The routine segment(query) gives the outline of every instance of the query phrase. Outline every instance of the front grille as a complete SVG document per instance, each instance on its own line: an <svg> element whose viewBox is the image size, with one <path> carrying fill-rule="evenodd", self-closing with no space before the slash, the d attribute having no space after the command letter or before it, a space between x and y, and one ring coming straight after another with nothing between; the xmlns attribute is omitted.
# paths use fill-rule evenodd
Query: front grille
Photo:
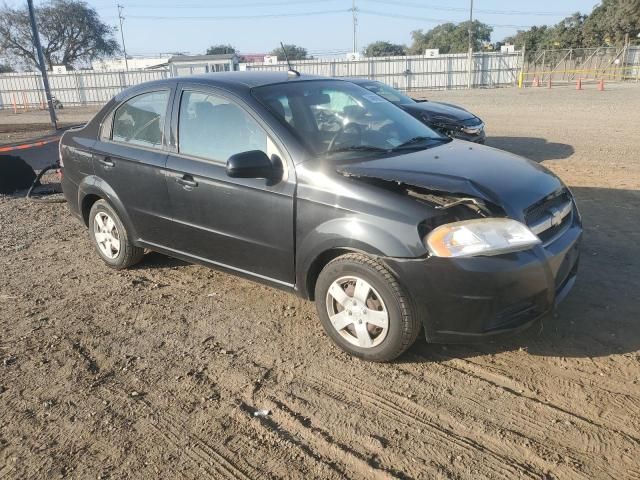
<svg viewBox="0 0 640 480"><path fill-rule="evenodd" d="M565 230L566 230L573 220L573 203L569 193L565 188L558 193L544 199L528 208L525 212L525 219L526 223L545 245L551 242Z"/></svg>

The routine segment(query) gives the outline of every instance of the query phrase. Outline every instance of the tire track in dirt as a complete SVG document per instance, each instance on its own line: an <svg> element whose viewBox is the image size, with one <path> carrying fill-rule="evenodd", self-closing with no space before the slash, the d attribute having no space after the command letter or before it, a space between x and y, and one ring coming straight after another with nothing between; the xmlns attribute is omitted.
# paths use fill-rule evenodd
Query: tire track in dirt
<svg viewBox="0 0 640 480"><path fill-rule="evenodd" d="M608 421L607 428L616 428L611 425L621 425L628 427L629 416L622 416L618 413L640 411L640 396L635 396L627 392L622 391L631 379L620 382L603 373L598 377L594 377L588 384L579 380L583 377L572 377L566 369L551 365L547 376L551 376L555 387L559 387L565 390L570 389L574 392L579 392L582 396L586 397L585 389L592 396L597 393L609 407L613 406L618 407L619 412L608 407L606 414L602 419ZM509 368L503 365L497 365L493 363L489 365L485 363L472 361L467 359L457 359L453 357L448 357L452 360L457 360L473 366L479 371L486 370L516 384L520 383L526 389L534 392L540 389L539 384L531 384L530 378L536 378L536 372L532 372L520 380L516 381L511 377ZM637 429L626 431L633 437ZM574 369L571 374L581 373L579 369ZM584 375L594 375L591 372ZM560 395L559 400L565 398Z"/></svg>
<svg viewBox="0 0 640 480"><path fill-rule="evenodd" d="M452 369L464 375L470 376L481 381L503 389L513 395L572 418L577 422L586 424L592 427L603 430L608 431L621 436L633 444L640 449L640 439L634 435L614 428L609 427L587 417L571 411L566 407L558 405L521 393L519 390L523 390L522 385L505 375L500 373L495 372L485 366L481 366L467 360L450 358L442 358L448 361L439 364L446 368ZM459 366L451 365L455 364Z"/></svg>
<svg viewBox="0 0 640 480"><path fill-rule="evenodd" d="M522 408L513 408L513 400L506 401L506 408L499 413L511 422L518 429L520 437L543 447L540 451L548 450L550 445L555 444L553 449L563 453L566 462L586 465L605 475L610 475L614 470L621 479L626 477L626 466L635 464L633 452L637 450L636 439L621 431L607 427L553 404L524 394L513 388L514 384L506 385L498 378L491 379L483 375L476 375L463 368L441 363L437 368L468 376L475 380L501 390L522 404ZM455 397L457 402L463 402L465 395L472 394L472 389L466 389ZM483 418L483 422L492 422L491 418ZM593 462L594 458L599 458L599 462ZM550 412L545 416L544 411ZM573 445L569 449L566 445Z"/></svg>
<svg viewBox="0 0 640 480"><path fill-rule="evenodd" d="M152 439L162 439L175 451L185 455L191 462L206 473L209 478L217 479L221 477L233 479L251 480L252 477L236 466L228 459L235 457L232 452L222 453L198 436L189 432L189 428L183 423L178 420L175 411L165 414L162 409L157 407L151 399L152 394L146 394L136 401L150 409L143 417L140 408L133 408L141 414L139 419L135 422L134 427L147 439L147 443L153 444ZM112 383L111 385L102 384L102 388L109 392L113 397L119 398L123 405L131 408L131 403L126 401L129 396L125 390L131 390ZM173 470L174 474L181 472L178 470Z"/></svg>
<svg viewBox="0 0 640 480"><path fill-rule="evenodd" d="M430 455L427 448L421 448L425 444L421 428L414 426L401 426L406 439L412 439L409 448L402 442L395 441L391 442L392 434L400 432L399 425L390 424L387 417L365 415L364 410L361 417L367 421L354 421L343 416L344 408L362 410L362 405L355 402L354 398L348 399L338 394L302 381L290 387L286 395L288 402L296 406L299 411L306 412L304 418L316 425L332 425L331 436L337 441L364 458L370 457L371 463L381 470L386 471L399 478L422 478L428 473L428 478L441 478L449 480L459 478L449 465ZM420 443L420 448L415 448Z"/></svg>
<svg viewBox="0 0 640 480"><path fill-rule="evenodd" d="M362 403L392 420L406 426L419 425L428 431L428 440L437 443L441 451L461 450L465 452L472 458L481 453L488 461L486 466L493 474L509 479L517 475L535 479L541 477L541 472L534 471L530 466L510 458L482 445L471 439L433 421L428 413L416 404L394 394L375 393L357 385L357 379L352 379L348 382L335 376L313 375L308 381L321 389L332 390L346 401L355 393Z"/></svg>
<svg viewBox="0 0 640 480"><path fill-rule="evenodd" d="M351 472L350 476L361 475L368 471L367 478L382 479L392 478L405 479L410 478L401 471L381 466L374 456L367 455L337 440L327 431L313 424L310 418L294 410L285 402L273 397L267 397L276 407L274 411L274 418L291 431L295 433L309 444L314 446L316 451L326 458L338 458L340 462L349 468Z"/></svg>

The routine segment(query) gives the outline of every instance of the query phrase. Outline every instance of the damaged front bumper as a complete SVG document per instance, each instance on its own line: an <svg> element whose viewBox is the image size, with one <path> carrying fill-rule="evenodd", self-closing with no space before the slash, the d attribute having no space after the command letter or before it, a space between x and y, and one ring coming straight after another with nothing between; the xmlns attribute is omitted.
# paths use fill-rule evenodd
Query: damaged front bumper
<svg viewBox="0 0 640 480"><path fill-rule="evenodd" d="M582 233L579 222L575 222L562 236L548 246L537 246L531 250L493 256L483 256L463 258L441 258L432 256L418 259L384 258L386 263L408 291L423 322L427 341L437 343L471 343L506 334L511 334L532 326L548 315L567 294L575 282L579 257L579 245Z"/></svg>

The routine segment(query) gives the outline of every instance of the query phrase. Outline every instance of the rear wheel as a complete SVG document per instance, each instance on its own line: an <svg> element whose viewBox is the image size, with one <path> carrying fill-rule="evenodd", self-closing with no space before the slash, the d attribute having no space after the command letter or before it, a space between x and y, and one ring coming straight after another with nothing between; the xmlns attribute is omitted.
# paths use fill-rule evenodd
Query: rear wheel
<svg viewBox="0 0 640 480"><path fill-rule="evenodd" d="M110 267L116 269L123 269L140 262L144 253L144 249L136 246L131 242L131 238L115 210L104 200L98 200L93 204L89 216L89 231L91 240L96 250L104 262Z"/></svg>
<svg viewBox="0 0 640 480"><path fill-rule="evenodd" d="M328 334L337 345L352 355L368 360L382 362L392 360L400 355L414 343L420 331L420 324L413 312L407 294L389 270L382 264L371 258L361 254L348 254L337 258L325 266L317 280L315 293L317 310L323 326Z"/></svg>

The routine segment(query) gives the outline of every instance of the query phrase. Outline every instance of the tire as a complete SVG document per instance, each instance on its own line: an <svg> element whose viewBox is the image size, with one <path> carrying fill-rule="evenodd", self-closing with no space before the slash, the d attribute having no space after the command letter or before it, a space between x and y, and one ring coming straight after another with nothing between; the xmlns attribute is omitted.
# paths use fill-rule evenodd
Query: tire
<svg viewBox="0 0 640 480"><path fill-rule="evenodd" d="M100 258L111 268L118 270L127 268L140 262L144 254L144 249L136 246L131 241L131 236L124 226L116 211L104 200L98 200L92 206L89 216L89 233L91 241Z"/></svg>
<svg viewBox="0 0 640 480"><path fill-rule="evenodd" d="M329 337L342 349L352 355L369 361L380 362L387 362L396 358L408 349L415 341L421 329L420 321L415 314L409 297L392 273L381 263L365 255L353 253L341 256L328 263L320 273L316 283L315 292L316 306L322 324Z"/></svg>

